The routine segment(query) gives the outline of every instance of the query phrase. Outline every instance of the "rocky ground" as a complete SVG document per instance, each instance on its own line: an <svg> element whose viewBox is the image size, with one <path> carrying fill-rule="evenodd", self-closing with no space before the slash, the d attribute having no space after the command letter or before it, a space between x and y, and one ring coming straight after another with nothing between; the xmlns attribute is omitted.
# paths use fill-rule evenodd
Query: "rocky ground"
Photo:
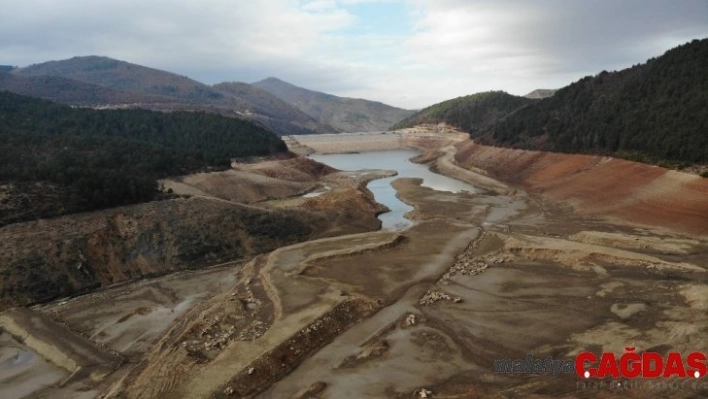
<svg viewBox="0 0 708 399"><path fill-rule="evenodd" d="M579 194L577 202L557 200L558 187L545 194L537 190L567 172L533 166L520 177L501 182L499 169L481 170L493 158L468 158L479 151L451 136L433 134L406 139L428 149L418 160L431 162L431 167L484 188L477 193L448 193L422 187L418 179L399 179L394 182L399 198L413 207L414 226L402 232L374 231L373 213L381 212L363 183L391 172L340 173L314 165L296 167L302 160L268 160L237 166L238 171L310 185L316 196L299 196L257 201L259 211L322 212L328 218L317 239L287 245L228 264L123 285L33 308L79 339L125 359L113 372L91 381L79 379L56 383L68 374L37 361L32 370L46 370L47 380L27 369L0 367L0 381L39 397L221 397L303 398L418 397L615 397L615 391L593 387L573 374L501 374L494 371L494 360L535 358L571 359L581 351L622 353L629 344L639 351L707 352L708 343L702 333L708 328L708 236L692 233L698 224L688 222L683 230L654 218L651 226L632 224L632 219L609 219L574 209L590 197ZM26 343L15 342L0 357L42 352L44 347L19 336ZM207 203L229 203L218 184L197 186ZM696 390L651 391L651 397L700 397L708 394L707 387ZM654 183L642 183L641 197L661 194L666 176ZM675 206L679 219L703 206L688 194L685 206ZM696 182L678 179L678 190L697 190ZM623 397L647 397L646 390L623 390ZM587 164L575 173L593 173ZM620 204L636 197L617 196ZM278 173L282 161L291 165ZM37 390L46 380L52 386Z"/></svg>

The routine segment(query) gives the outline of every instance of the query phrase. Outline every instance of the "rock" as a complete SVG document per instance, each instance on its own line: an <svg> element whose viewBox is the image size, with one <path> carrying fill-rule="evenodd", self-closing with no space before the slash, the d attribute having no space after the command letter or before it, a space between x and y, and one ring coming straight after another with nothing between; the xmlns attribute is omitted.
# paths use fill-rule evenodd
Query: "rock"
<svg viewBox="0 0 708 399"><path fill-rule="evenodd" d="M417 396L420 398L431 398L432 396L432 391L428 390L424 388L422 388L417 391Z"/></svg>
<svg viewBox="0 0 708 399"><path fill-rule="evenodd" d="M235 393L234 389L230 386L229 386L224 389L224 394L230 396L234 394Z"/></svg>
<svg viewBox="0 0 708 399"><path fill-rule="evenodd" d="M253 375L255 371L255 368L252 367L248 369L247 374L249 375Z"/></svg>
<svg viewBox="0 0 708 399"><path fill-rule="evenodd" d="M419 304L422 305L429 305L442 300L451 301L458 303L463 301L460 297L453 297L445 293L438 291L430 290L420 299Z"/></svg>

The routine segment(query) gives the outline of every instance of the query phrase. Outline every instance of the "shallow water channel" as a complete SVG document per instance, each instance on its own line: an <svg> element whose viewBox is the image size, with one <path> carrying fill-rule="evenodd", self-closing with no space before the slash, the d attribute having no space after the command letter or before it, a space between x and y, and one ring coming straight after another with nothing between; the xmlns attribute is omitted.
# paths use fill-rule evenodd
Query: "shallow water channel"
<svg viewBox="0 0 708 399"><path fill-rule="evenodd" d="M404 217L404 214L414 209L396 198L396 191L391 185L392 180L403 177L418 178L423 179L423 186L442 191L457 192L462 191L475 192L474 187L461 181L442 175L431 172L427 166L410 162L409 159L419 154L416 150L394 150L341 154L311 154L310 158L344 171L353 171L365 169L373 169L394 170L398 171L398 176L374 180L368 183L367 187L374 195L376 201L387 206L391 211L378 216L382 223L382 230L401 230L411 226L412 222Z"/></svg>

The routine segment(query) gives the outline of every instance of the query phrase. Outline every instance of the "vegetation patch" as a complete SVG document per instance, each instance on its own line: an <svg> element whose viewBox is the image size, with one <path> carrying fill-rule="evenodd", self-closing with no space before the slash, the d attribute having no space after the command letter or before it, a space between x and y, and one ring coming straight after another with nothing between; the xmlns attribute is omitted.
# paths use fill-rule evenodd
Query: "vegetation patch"
<svg viewBox="0 0 708 399"><path fill-rule="evenodd" d="M0 91L0 178L0 185L7 196L5 203L0 208L0 225L23 220L148 201L156 198L159 190L155 179L209 170L223 170L230 167L231 158L268 155L288 150L283 141L272 133L249 122L211 114L183 112L165 113L142 110L103 110L79 109ZM53 206L47 207L41 196L31 194L38 191L52 200Z"/></svg>

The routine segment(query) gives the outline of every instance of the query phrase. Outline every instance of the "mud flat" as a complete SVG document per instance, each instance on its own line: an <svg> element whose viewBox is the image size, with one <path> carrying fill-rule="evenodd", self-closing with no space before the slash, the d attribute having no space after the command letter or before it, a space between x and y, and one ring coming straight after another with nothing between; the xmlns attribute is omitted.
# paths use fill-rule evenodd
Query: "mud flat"
<svg viewBox="0 0 708 399"><path fill-rule="evenodd" d="M519 176L500 181L500 161L513 166L515 153L498 161L491 150L477 148L460 138L423 131L404 139L427 150L417 158L438 171L481 187L473 192L445 192L422 186L422 179L400 178L393 181L399 199L414 208L407 216L416 222L403 232L371 231L370 217L381 210L364 186L367 180L392 173L381 171L291 174L291 179L330 189L317 196L280 198L257 203L260 209L329 210L329 236L287 245L236 264L130 284L33 309L63 323L91 345L105 345L131 361L90 387L86 395L122 398L200 398L259 397L264 398L457 397L615 397L617 393L593 390L574 374L516 374L494 371L495 360L537 358L571 359L581 351L623 353L625 346L635 346L638 352L706 352L708 321L708 240L691 232L698 224L678 225L682 218L661 224L641 224L577 210L592 197L587 189L572 200L558 200L553 175L566 182L604 164L578 161L571 176L551 163L534 163L532 156ZM695 181L681 178L666 186L665 177L640 189L639 197L656 195L655 187L674 187L700 194ZM240 169L277 179L280 160L244 165ZM698 389L650 393L655 397L702 397L708 395L708 385ZM675 207L679 215L693 214L703 203L689 194L685 205ZM622 391L624 397L647 397L646 390ZM41 393L68 393L55 386ZM538 181L551 191L542 193Z"/></svg>
<svg viewBox="0 0 708 399"><path fill-rule="evenodd" d="M83 337L135 360L148 350L171 324L197 303L225 290L235 282L244 261L227 264L200 271L182 272L101 291L83 296L35 307L35 309L67 324L72 330L80 332Z"/></svg>
<svg viewBox="0 0 708 399"><path fill-rule="evenodd" d="M121 366L123 359L119 354L103 349L53 321L45 314L24 308L17 308L0 313L0 328L23 345L11 344L10 349L5 348L6 358L3 374L17 374L16 378L6 378L8 392L20 392L33 393L44 388L41 384L59 383L61 386L80 381L79 391L89 391L96 388L102 380ZM17 366L24 363L26 370L17 370ZM44 359L37 359L38 355ZM64 370L59 372L56 368Z"/></svg>
<svg viewBox="0 0 708 399"><path fill-rule="evenodd" d="M494 373L494 359L525 359L530 352L537 358L571 359L581 351L623 353L625 345L635 344L645 350L689 352L706 348L706 340L694 334L708 325L708 317L702 309L707 305L698 293L706 291L708 249L704 243L679 236L653 236L643 228L621 234L613 225L578 216L519 195L471 196L438 192L422 187L413 178L395 181L400 197L416 206L415 217L425 221L404 232L410 245L319 264L321 272L330 279L348 270L347 282L372 295L376 292L376 282L383 281L377 293L390 292L386 306L370 318L351 327L259 397L293 397L315 391L320 398L411 397L424 390L434 397L531 396L597 396L580 391L576 375L553 376ZM436 279L423 278L402 291L367 265L406 264L413 270L424 268L425 262L418 263L416 249L427 251L446 249L446 244L429 242L434 237L444 237L449 246L453 241L449 229L467 224L470 234L453 250L458 256L443 261L449 268L435 270ZM615 249L610 241L603 245L579 243L578 237L607 237L626 243L643 236L641 252ZM676 247L667 248L662 239L676 244L691 257L676 258ZM694 397L695 391L671 392L672 397ZM360 269L369 275L358 279L352 274ZM644 392L628 392L629 397L644 397ZM441 206L455 198L455 206ZM429 248L418 240L427 240Z"/></svg>
<svg viewBox="0 0 708 399"><path fill-rule="evenodd" d="M15 339L7 333L0 333L0 397L7 398L15 398L26 397L51 385L58 384L69 376L69 372L49 362L30 348Z"/></svg>
<svg viewBox="0 0 708 399"><path fill-rule="evenodd" d="M494 359L525 359L530 352L537 358L571 359L581 351L623 353L625 345L662 353L706 351L708 341L697 332L707 327L706 302L701 293L707 293L708 246L705 239L686 234L685 225L673 230L674 222L659 225L660 229L593 217L594 213L577 213L565 204L523 191L524 186L497 181L490 172L465 165L456 160L456 149L439 148L440 158L432 157L436 169L490 190L488 194L470 195L437 192L420 186L414 178L394 181L399 197L416 208L410 215L420 222L405 232L409 246L320 263L318 272L331 279L348 271L348 283L372 295L379 281L392 292L386 306L368 319L354 325L301 364L298 368L264 392L259 397L316 397L320 398L397 397L451 397L606 396L611 393L593 391L573 374L551 375L498 374L494 370ZM420 270L423 265L407 257L421 238L445 237L449 244L451 226L466 226L474 230L449 266L434 282L424 279L398 292L394 283L367 266L401 262L411 265L411 270ZM697 391L661 392L657 396L696 397ZM645 397L646 391L622 392L628 397ZM423 252L446 247L440 243L431 243ZM366 270L367 276L356 279L357 270ZM699 395L708 394L708 386L702 385Z"/></svg>
<svg viewBox="0 0 708 399"><path fill-rule="evenodd" d="M7 338L6 366L1 377L6 384L6 392L28 392L41 397L96 397L103 390L126 377L137 364L178 327L193 322L186 314L232 287L239 278L242 265L254 255L279 247L278 236L287 236L294 242L315 238L376 230L380 223L374 215L382 210L363 187L367 181L391 173L377 172L333 175L327 183L319 179L333 173L334 169L300 157L288 156L276 159L250 160L236 163L233 171L194 175L180 178L180 184L195 192L180 192L185 198L4 227L0 233L4 237L3 268L34 267L31 274L17 273L15 281L4 279L4 294L15 291L30 294L34 286L43 293L52 292L60 281L66 281L59 293L73 294L90 289L96 291L85 295L66 298L30 309L18 308L0 314L4 330L19 338ZM300 198L303 194L325 184L331 189L318 197ZM278 201L286 201L298 197L306 206L279 206ZM118 357L119 361L100 359L89 348ZM296 214L305 217L291 224L279 216ZM43 300L10 295L9 300L28 302ZM242 337L251 336L252 325L239 330ZM42 265L53 271L45 273L37 265L38 256ZM271 221L279 223L277 232L268 227ZM158 275L174 271L166 276L145 279L140 277ZM224 228L229 219L237 223ZM29 277L40 273L38 282ZM253 201L259 205L253 206L243 204ZM228 259L238 260L214 265ZM80 288L73 291L70 283Z"/></svg>

